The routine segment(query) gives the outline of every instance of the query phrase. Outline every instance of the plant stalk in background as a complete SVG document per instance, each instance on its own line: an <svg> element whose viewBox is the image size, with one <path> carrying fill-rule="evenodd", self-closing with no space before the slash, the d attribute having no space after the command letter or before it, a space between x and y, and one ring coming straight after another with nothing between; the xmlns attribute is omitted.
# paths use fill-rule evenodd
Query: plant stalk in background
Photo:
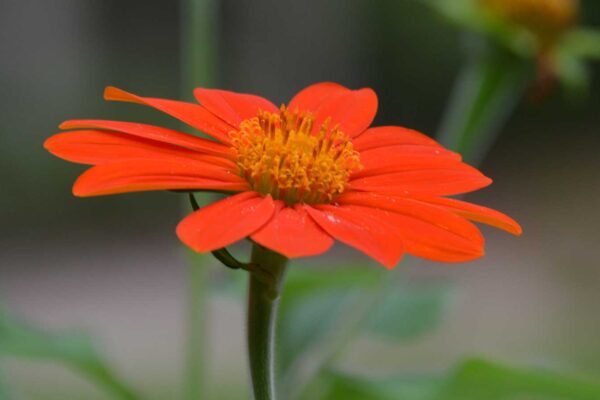
<svg viewBox="0 0 600 400"><path fill-rule="evenodd" d="M532 81L534 68L532 61L513 53L502 47L482 38L469 37L471 43L467 59L449 101L438 136L441 144L460 153L470 164L479 165L514 111L528 86Z"/></svg>
<svg viewBox="0 0 600 400"><path fill-rule="evenodd" d="M185 388L185 399L190 400L209 398L208 372L207 368L210 363L207 328L209 315L210 273L208 266L212 260L209 255L197 254L189 258L187 286L187 293L188 305ZM182 90L185 97L189 97L193 88L214 82L216 43L216 3L212 0L182 0L180 17L182 25L181 30L181 58ZM188 208L186 201L186 214Z"/></svg>

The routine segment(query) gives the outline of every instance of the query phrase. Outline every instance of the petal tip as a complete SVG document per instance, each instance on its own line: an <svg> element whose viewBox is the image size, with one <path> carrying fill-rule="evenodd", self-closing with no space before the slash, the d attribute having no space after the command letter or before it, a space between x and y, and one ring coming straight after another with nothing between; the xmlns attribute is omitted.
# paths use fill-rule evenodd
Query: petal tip
<svg viewBox="0 0 600 400"><path fill-rule="evenodd" d="M73 120L67 120L65 121L64 121L58 125L59 129L65 130L67 129L71 129L75 127L76 127L75 121Z"/></svg>
<svg viewBox="0 0 600 400"><path fill-rule="evenodd" d="M106 100L110 100L111 97L114 92L118 90L118 89L112 86L106 86L103 92L103 98Z"/></svg>
<svg viewBox="0 0 600 400"><path fill-rule="evenodd" d="M75 197L79 197L81 198L86 197L90 197L90 195L84 191L81 190L81 189L77 183L75 183L72 188L72 193Z"/></svg>
<svg viewBox="0 0 600 400"><path fill-rule="evenodd" d="M111 101L131 101L132 95L125 91L116 87L112 86L108 86L104 89L103 96L104 100Z"/></svg>
<svg viewBox="0 0 600 400"><path fill-rule="evenodd" d="M52 153L52 151L53 145L55 141L54 136L52 136L48 138L43 142L43 148L48 151Z"/></svg>
<svg viewBox="0 0 600 400"><path fill-rule="evenodd" d="M391 260L386 262L382 264L387 270L392 270L394 269L400 264L401 258L398 259L393 261Z"/></svg>
<svg viewBox="0 0 600 400"><path fill-rule="evenodd" d="M510 224L507 230L507 231L517 237L521 236L523 232L523 230L520 224L519 224L515 221L513 221L511 225Z"/></svg>

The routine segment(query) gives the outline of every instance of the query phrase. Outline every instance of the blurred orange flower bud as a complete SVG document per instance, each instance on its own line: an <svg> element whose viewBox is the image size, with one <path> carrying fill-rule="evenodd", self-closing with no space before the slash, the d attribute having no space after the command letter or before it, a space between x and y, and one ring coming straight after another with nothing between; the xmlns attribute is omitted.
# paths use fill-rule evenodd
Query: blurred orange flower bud
<svg viewBox="0 0 600 400"><path fill-rule="evenodd" d="M580 8L579 0L479 0L481 4L494 14L494 16L525 29L531 33L535 38L541 52L551 51L563 34L572 28L578 20Z"/></svg>

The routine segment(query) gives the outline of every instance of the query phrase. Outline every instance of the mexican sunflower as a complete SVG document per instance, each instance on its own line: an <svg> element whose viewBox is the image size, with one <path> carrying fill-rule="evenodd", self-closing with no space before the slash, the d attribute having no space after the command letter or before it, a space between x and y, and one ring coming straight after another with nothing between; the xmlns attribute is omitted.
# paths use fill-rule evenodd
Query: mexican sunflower
<svg viewBox="0 0 600 400"><path fill-rule="evenodd" d="M143 97L112 87L105 89L104 99L136 103L152 107L184 122L210 137L206 138L166 128L138 123L101 120L69 120L59 126L70 131L56 134L45 141L45 147L56 156L72 162L94 165L78 178L73 187L73 194L83 197L152 190L205 191L224 193L226 197L196 211L183 219L176 228L179 238L196 252L217 250L247 237L265 247L291 258L315 255L328 251L336 239L365 253L387 267L394 267L405 253L437 261L455 262L476 259L484 254L484 238L472 221L488 224L518 235L521 231L517 223L506 215L491 209L447 197L477 190L490 184L491 180L476 169L462 162L459 154L446 149L425 135L410 129L394 126L370 127L377 110L377 95L370 89L351 90L335 83L317 83L302 90L286 105L278 107L262 97L200 87L193 92L198 103Z"/></svg>

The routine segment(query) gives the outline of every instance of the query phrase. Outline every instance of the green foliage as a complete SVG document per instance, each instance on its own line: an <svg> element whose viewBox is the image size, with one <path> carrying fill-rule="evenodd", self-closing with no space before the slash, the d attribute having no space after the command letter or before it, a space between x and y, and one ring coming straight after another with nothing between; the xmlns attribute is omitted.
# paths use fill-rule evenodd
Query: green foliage
<svg viewBox="0 0 600 400"><path fill-rule="evenodd" d="M582 58L575 56L568 47L562 47L555 55L553 61L553 65L556 75L570 97L576 99L584 98L588 94L590 85L590 73L587 65Z"/></svg>
<svg viewBox="0 0 600 400"><path fill-rule="evenodd" d="M0 313L0 356L10 356L37 359L60 362L85 375L95 381L113 394L116 399L136 399L137 397L114 376L95 349L89 337L84 335L71 333L63 334L51 334L35 328L16 320L4 313Z"/></svg>
<svg viewBox="0 0 600 400"><path fill-rule="evenodd" d="M580 28L570 31L565 37L562 42L562 45L570 50L574 57L578 57L592 59L600 60L600 31L587 28Z"/></svg>
<svg viewBox="0 0 600 400"><path fill-rule="evenodd" d="M8 386L2 373L3 372L0 368L0 400L8 400L12 398L10 395L10 390Z"/></svg>
<svg viewBox="0 0 600 400"><path fill-rule="evenodd" d="M523 93L534 75L532 61L515 55L503 47L482 38L475 37L472 41L470 62L459 77L449 106L441 125L438 139L443 145L460 153L469 163L476 164L482 160L521 98Z"/></svg>
<svg viewBox="0 0 600 400"><path fill-rule="evenodd" d="M382 271L370 265L354 266L343 266L343 273L336 273L335 268L323 268L304 266L302 268L292 265L286 280L280 307L278 333L278 356L279 368L285 376L296 358L310 352L311 347L317 346L326 336L336 329L337 324L347 305L355 302L380 281Z"/></svg>
<svg viewBox="0 0 600 400"><path fill-rule="evenodd" d="M408 283L398 271L390 272L365 263L365 265L344 265L328 268L302 267L292 266L284 288L280 314L278 343L278 367L283 378L282 393L289 395L288 390L297 390L290 398L305 397L322 371L327 369L341 352L355 339L363 335L386 340L404 340L413 339L434 329L442 319L450 293L446 285L432 284Z"/></svg>
<svg viewBox="0 0 600 400"><path fill-rule="evenodd" d="M591 382L549 371L534 369L521 369L508 367L482 360L475 359L465 362L451 377L448 384L435 400L524 400L528 399L551 400L595 400L600 399L600 382Z"/></svg>
<svg viewBox="0 0 600 400"><path fill-rule="evenodd" d="M415 338L435 329L442 320L450 300L451 290L447 285L410 285L403 281L395 287L387 290L386 295L369 316L367 327L368 331L373 335L390 339L399 339L403 340Z"/></svg>
<svg viewBox="0 0 600 400"><path fill-rule="evenodd" d="M330 372L322 378L314 393L312 398L322 400L336 400L340 399L349 400L431 400L439 393L444 382L442 379L430 378L400 378L370 379L339 373Z"/></svg>
<svg viewBox="0 0 600 400"><path fill-rule="evenodd" d="M522 369L505 366L479 359L473 359L463 363L446 377L437 376L412 378L403 376L380 379L372 379L340 373L330 373L323 376L319 383L317 391L312 394L313 398L324 400L335 400L340 399L351 400L480 400L600 400L600 382L590 382L558 373L535 369Z"/></svg>

